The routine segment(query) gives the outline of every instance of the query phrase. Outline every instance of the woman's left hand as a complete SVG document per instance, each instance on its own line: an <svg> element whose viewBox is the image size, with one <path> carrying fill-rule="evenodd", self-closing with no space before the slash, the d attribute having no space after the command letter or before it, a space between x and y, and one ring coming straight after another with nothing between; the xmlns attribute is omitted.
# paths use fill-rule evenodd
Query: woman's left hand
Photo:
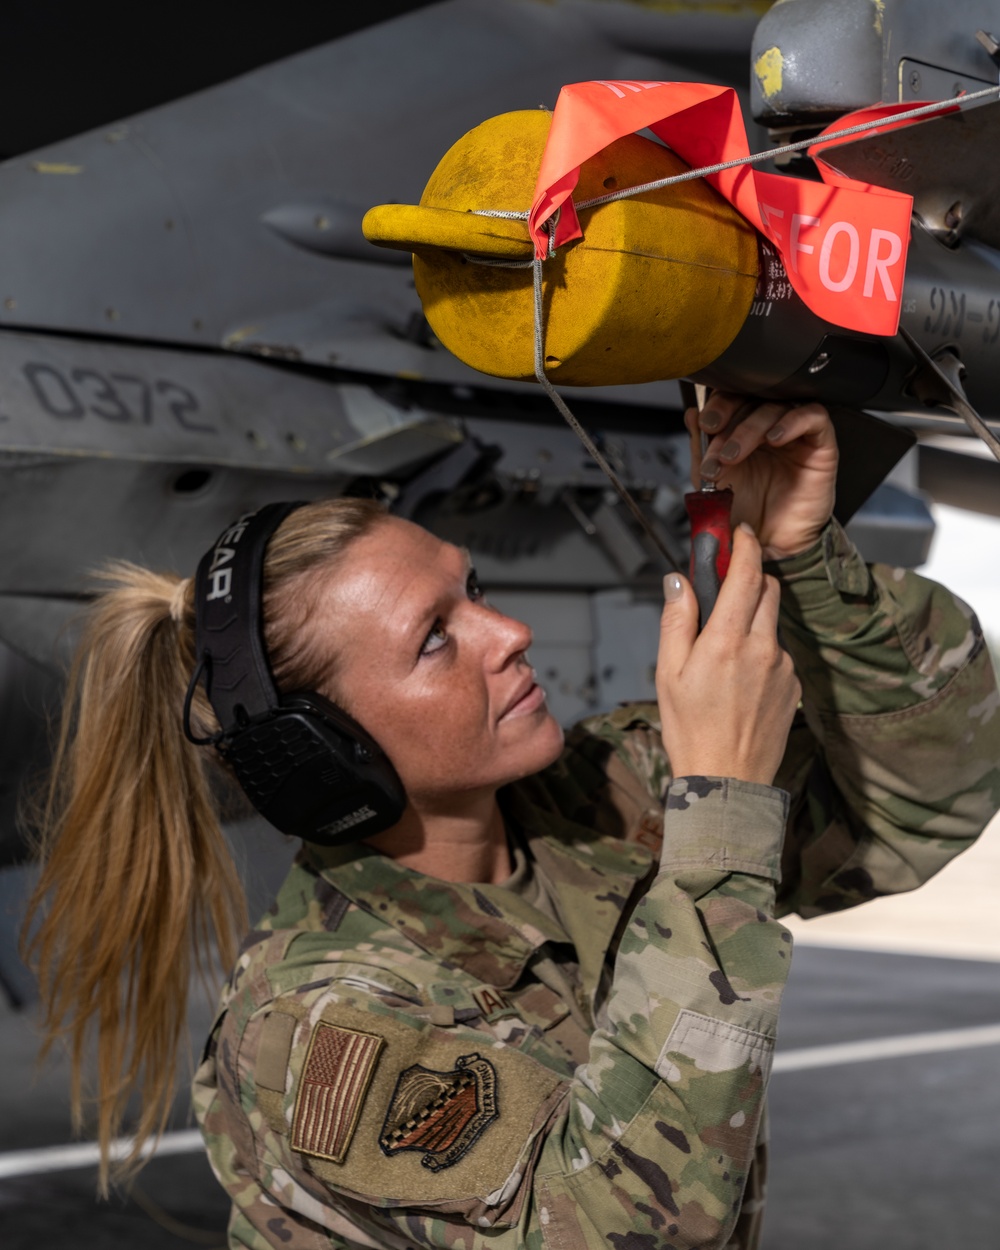
<svg viewBox="0 0 1000 1250"><path fill-rule="evenodd" d="M800 553L814 544L832 515L838 458L836 438L827 409L815 402L800 405L749 399L745 396L713 391L701 412L691 407L684 416L691 437L692 479L697 488L702 477L734 490L733 525L748 521L758 536L765 558L779 559ZM703 464L699 438L703 429L711 438Z"/></svg>

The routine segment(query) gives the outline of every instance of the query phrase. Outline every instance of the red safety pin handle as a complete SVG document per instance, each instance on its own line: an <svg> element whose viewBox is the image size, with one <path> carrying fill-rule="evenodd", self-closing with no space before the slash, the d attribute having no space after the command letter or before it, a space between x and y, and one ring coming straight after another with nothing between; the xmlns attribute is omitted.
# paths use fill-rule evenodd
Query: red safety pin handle
<svg viewBox="0 0 1000 1250"><path fill-rule="evenodd" d="M699 607L699 629L704 627L714 607L729 566L732 550L732 530L731 513L734 493L729 489L695 491L685 494L685 504L691 524L690 578Z"/></svg>

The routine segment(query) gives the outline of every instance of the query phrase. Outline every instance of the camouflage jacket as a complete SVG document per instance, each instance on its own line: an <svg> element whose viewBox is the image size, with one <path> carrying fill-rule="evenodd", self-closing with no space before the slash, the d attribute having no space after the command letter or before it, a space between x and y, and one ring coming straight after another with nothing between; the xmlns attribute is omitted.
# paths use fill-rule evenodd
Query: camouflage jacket
<svg viewBox="0 0 1000 1250"><path fill-rule="evenodd" d="M951 594L909 572L865 567L835 525L815 550L782 564L783 634L803 681L803 704L775 788L716 778L672 778L651 706L629 706L581 724L552 768L503 792L505 814L522 830L537 869L552 886L552 907L542 910L500 885L449 884L411 871L363 846L301 854L265 923L247 939L195 1081L196 1106L214 1169L233 1199L230 1246L268 1248L461 1246L471 1250L646 1250L756 1245L763 1187L762 1113L791 940L775 916L794 909L807 916L916 886L971 842L1000 802L1000 718L994 677L975 619Z"/></svg>

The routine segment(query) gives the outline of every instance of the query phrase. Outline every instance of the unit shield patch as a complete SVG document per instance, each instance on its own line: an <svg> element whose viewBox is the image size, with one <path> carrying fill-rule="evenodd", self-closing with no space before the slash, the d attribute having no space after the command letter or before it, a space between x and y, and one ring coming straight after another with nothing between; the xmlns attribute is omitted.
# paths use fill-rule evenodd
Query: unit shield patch
<svg viewBox="0 0 1000 1250"><path fill-rule="evenodd" d="M291 1145L294 1150L338 1163L343 1162L357 1123L384 1039L376 1035L320 1022L312 1035L296 1101Z"/></svg>
<svg viewBox="0 0 1000 1250"><path fill-rule="evenodd" d="M421 1164L435 1172L451 1166L460 1160L484 1131L498 1116L495 1067L474 1052L459 1058L454 1070L442 1072L414 1064L400 1073L379 1139L380 1147L386 1155L411 1150L424 1152Z"/></svg>

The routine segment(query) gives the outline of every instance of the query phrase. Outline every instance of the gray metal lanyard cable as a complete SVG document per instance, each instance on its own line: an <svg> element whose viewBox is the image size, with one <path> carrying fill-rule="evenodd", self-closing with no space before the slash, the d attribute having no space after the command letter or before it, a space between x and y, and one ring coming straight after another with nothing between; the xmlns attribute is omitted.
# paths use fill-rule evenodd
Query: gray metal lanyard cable
<svg viewBox="0 0 1000 1250"><path fill-rule="evenodd" d="M669 551L636 501L548 377L545 370L545 323L543 293L543 258L526 261L498 261L463 253L467 261L493 267L514 268L532 267L534 306L533 317L535 378L589 454L602 470L631 514L671 568L678 569L677 560ZM999 84L965 95L924 105L885 117L871 120L819 137L813 137L775 148L612 192L576 204L578 210L598 207L605 204L749 164L754 164L815 146L827 144L901 122L920 119L929 120L943 109L999 95ZM476 215L513 220L528 220L528 210L473 210ZM558 211L545 224L549 237L546 260L555 255L554 232Z"/></svg>

